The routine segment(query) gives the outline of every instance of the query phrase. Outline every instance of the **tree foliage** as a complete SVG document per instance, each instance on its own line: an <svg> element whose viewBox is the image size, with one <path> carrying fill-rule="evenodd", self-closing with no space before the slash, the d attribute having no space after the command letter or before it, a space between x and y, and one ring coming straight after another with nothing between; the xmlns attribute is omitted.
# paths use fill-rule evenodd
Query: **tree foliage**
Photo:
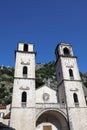
<svg viewBox="0 0 87 130"><path fill-rule="evenodd" d="M14 68L7 67L3 67L3 70L2 67L0 67L0 104L2 104L6 105L11 103L12 99L13 86L14 72ZM55 63L56 62L50 62L41 66L41 64L37 66L39 69L36 69L36 88L40 87L38 86L42 86L42 85L47 83L49 79L50 81L50 87L53 87L51 88L56 89L57 85L56 80ZM80 75L83 82L86 87L87 87L87 73L84 74L80 72Z"/></svg>

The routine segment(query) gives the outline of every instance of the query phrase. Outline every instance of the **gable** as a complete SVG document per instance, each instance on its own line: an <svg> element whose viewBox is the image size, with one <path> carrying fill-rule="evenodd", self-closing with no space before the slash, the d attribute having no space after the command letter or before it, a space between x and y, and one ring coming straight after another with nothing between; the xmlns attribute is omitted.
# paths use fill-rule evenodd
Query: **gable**
<svg viewBox="0 0 87 130"><path fill-rule="evenodd" d="M47 87L49 86L44 85L42 86L36 90L36 103L57 103L58 96L56 91L51 88Z"/></svg>

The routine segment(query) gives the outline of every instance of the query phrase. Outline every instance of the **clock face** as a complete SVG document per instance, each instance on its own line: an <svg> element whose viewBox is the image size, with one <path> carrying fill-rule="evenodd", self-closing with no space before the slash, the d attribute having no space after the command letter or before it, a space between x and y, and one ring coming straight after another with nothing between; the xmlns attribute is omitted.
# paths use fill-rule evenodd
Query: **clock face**
<svg viewBox="0 0 87 130"><path fill-rule="evenodd" d="M49 99L49 94L48 93L44 93L43 95L43 99L44 101L48 101Z"/></svg>

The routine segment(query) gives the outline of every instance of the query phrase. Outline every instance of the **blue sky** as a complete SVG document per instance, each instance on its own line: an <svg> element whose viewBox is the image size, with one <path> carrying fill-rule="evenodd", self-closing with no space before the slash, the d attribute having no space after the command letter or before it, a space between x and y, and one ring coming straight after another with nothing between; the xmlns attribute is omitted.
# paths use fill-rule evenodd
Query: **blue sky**
<svg viewBox="0 0 87 130"><path fill-rule="evenodd" d="M55 61L55 53L54 55L55 48L58 43L63 42L69 43L73 46L73 50L75 55L78 56L78 60L79 70L82 72L87 72L87 57L86 59L87 53L87 0L0 0L0 65L10 66L14 67L15 63L15 59L14 52L17 48L17 44L19 41L29 43L34 43L35 45L35 51L37 52L36 63L47 63L50 61Z"/></svg>

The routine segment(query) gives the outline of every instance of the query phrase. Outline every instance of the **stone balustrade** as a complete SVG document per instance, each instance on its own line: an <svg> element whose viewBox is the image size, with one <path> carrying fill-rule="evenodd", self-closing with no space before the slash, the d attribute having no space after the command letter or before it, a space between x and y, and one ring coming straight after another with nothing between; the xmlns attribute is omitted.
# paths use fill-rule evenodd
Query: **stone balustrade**
<svg viewBox="0 0 87 130"><path fill-rule="evenodd" d="M65 109L66 107L66 105L65 104L53 103L36 103L36 108L40 109L44 108L42 109L49 108L54 108Z"/></svg>

